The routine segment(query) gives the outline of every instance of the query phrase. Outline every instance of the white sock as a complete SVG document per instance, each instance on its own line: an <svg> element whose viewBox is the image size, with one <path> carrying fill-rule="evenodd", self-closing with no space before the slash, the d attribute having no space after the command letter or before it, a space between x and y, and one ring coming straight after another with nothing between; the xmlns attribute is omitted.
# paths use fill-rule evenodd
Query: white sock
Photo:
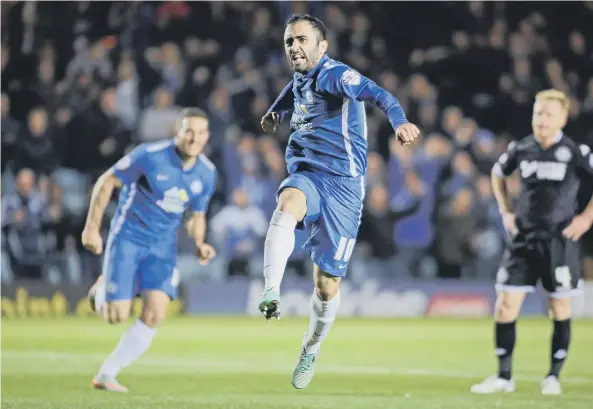
<svg viewBox="0 0 593 409"><path fill-rule="evenodd" d="M295 241L295 236L294 232L297 222L294 216L289 213L276 210L272 216L265 243L264 254L264 267L265 289L272 289L279 292L281 283L285 270L288 259L294 249Z"/></svg>
<svg viewBox="0 0 593 409"><path fill-rule="evenodd" d="M318 353L321 343L327 335L335 319L340 303L340 291L335 297L328 301L322 301L315 291L311 298L311 311L309 329L303 345L307 353Z"/></svg>
<svg viewBox="0 0 593 409"><path fill-rule="evenodd" d="M99 370L99 374L114 377L123 369L143 355L149 347L157 330L149 327L138 318L128 330L121 337L119 343L113 352L108 356Z"/></svg>

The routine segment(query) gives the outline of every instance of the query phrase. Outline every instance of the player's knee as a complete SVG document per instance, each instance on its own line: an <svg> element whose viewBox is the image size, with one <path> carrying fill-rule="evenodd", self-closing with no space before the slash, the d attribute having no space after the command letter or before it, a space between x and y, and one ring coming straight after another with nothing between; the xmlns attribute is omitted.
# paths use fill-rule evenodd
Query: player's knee
<svg viewBox="0 0 593 409"><path fill-rule="evenodd" d="M279 197L277 208L278 210L283 212L287 212L293 215L297 221L302 221L306 214L306 198L303 192L297 189L291 188L285 188L281 193Z"/></svg>
<svg viewBox="0 0 593 409"><path fill-rule="evenodd" d="M164 309L151 307L147 307L149 308L144 308L141 314L140 318L142 322L151 328L156 328L163 320L165 316L165 312Z"/></svg>
<svg viewBox="0 0 593 409"><path fill-rule="evenodd" d="M333 288L323 287L316 287L316 292L319 297L322 301L328 301L332 299L337 295L339 291L338 287Z"/></svg>
<svg viewBox="0 0 593 409"><path fill-rule="evenodd" d="M315 291L316 293L322 301L328 301L334 298L339 292L340 278L331 276L328 274L321 271L317 274L315 274Z"/></svg>
<svg viewBox="0 0 593 409"><path fill-rule="evenodd" d="M572 313L571 302L570 296L566 298L551 298L549 306L550 318L558 321L562 321L571 318Z"/></svg>
<svg viewBox="0 0 593 409"><path fill-rule="evenodd" d="M164 292L158 290L156 291L149 291L143 294L143 306L140 318L146 325L152 328L156 328L165 317L167 306L170 300L169 295Z"/></svg>
<svg viewBox="0 0 593 409"><path fill-rule="evenodd" d="M498 297L496 302L495 313L495 318L497 322L502 322L502 323L515 321L519 315L520 310L522 302L522 298L515 296L515 294L501 293Z"/></svg>

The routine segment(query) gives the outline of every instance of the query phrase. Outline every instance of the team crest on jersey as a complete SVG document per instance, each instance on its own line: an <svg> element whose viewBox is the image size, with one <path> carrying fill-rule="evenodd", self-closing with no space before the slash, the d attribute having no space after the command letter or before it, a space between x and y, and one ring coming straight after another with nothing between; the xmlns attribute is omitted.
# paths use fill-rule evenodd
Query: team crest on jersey
<svg viewBox="0 0 593 409"><path fill-rule="evenodd" d="M308 103L312 104L314 102L314 98L313 93L309 90L308 89L305 93L305 99Z"/></svg>
<svg viewBox="0 0 593 409"><path fill-rule="evenodd" d="M569 148L565 146L560 146L562 147L557 148L554 154L556 159L561 162L569 162L572 157L572 154Z"/></svg>
<svg viewBox="0 0 593 409"><path fill-rule="evenodd" d="M351 69L346 71L342 74L341 80L344 84L349 85L353 85L355 86L360 85L361 81L361 75L357 72Z"/></svg>
<svg viewBox="0 0 593 409"><path fill-rule="evenodd" d="M193 181L190 187L191 192L196 195L201 193L203 189L203 183L199 180Z"/></svg>
<svg viewBox="0 0 593 409"><path fill-rule="evenodd" d="M157 201L157 205L167 212L180 214L185 211L185 203L187 203L189 199L187 192L183 189L176 187L167 190L164 194L164 199Z"/></svg>
<svg viewBox="0 0 593 409"><path fill-rule="evenodd" d="M119 170L124 170L128 169L131 165L132 160L131 160L130 156L127 155L123 157L116 163L115 168Z"/></svg>

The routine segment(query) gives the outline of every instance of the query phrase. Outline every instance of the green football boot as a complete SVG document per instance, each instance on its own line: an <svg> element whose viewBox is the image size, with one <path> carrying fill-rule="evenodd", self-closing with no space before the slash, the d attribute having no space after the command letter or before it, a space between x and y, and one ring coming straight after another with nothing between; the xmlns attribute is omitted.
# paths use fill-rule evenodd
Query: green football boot
<svg viewBox="0 0 593 409"><path fill-rule="evenodd" d="M269 320L274 316L278 321L280 318L280 299L279 292L272 289L266 289L263 294L263 298L259 305L260 312L264 315L267 320Z"/></svg>
<svg viewBox="0 0 593 409"><path fill-rule="evenodd" d="M302 347L300 356L293 372L292 377L292 385L297 389L302 389L306 387L311 381L313 377L314 373L314 369L317 358L319 354L319 350L315 353L307 353L304 347Z"/></svg>

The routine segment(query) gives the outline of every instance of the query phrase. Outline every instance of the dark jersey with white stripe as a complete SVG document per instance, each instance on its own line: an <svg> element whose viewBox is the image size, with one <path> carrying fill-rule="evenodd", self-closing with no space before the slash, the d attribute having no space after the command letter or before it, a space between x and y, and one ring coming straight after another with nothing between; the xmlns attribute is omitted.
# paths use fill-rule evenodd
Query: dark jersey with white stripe
<svg viewBox="0 0 593 409"><path fill-rule="evenodd" d="M536 141L533 135L528 136L516 142L509 144L507 151L503 153L492 170L500 176L509 176L517 169L519 173L520 183L520 191L517 203L514 210L518 227L523 230L537 230L556 231L563 228L577 213L578 204L577 197L580 181L593 179L593 156L589 145L578 145L565 135L560 134L553 145L545 149Z"/></svg>

